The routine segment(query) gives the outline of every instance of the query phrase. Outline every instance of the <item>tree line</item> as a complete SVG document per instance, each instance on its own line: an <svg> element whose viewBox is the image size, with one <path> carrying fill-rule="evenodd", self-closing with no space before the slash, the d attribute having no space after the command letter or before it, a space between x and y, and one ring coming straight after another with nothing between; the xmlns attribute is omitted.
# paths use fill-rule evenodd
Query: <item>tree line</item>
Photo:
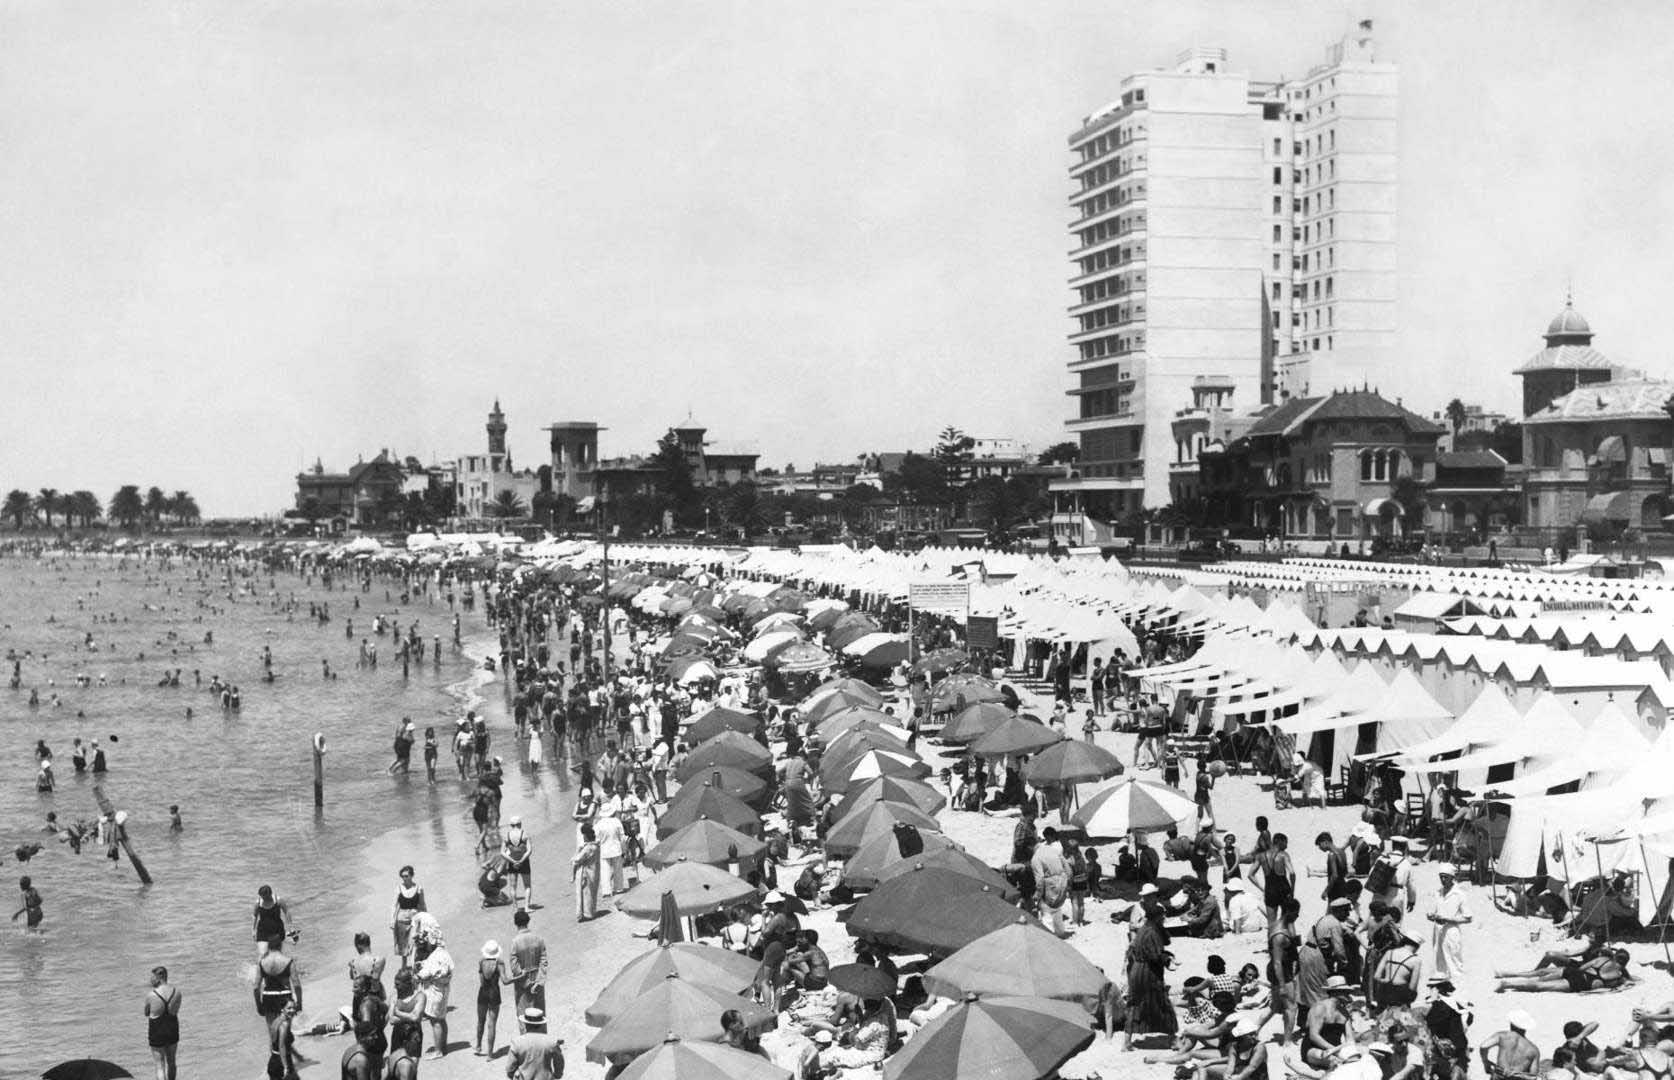
<svg viewBox="0 0 1674 1080"><path fill-rule="evenodd" d="M31 527L89 527L103 519L129 530L146 524L155 527L165 524L188 525L201 521L201 512L193 496L184 489L168 494L155 485L142 492L139 485L122 485L111 497L108 507L90 490L64 492L51 488L43 488L33 494L20 489L10 490L0 506L0 516L19 530Z"/></svg>

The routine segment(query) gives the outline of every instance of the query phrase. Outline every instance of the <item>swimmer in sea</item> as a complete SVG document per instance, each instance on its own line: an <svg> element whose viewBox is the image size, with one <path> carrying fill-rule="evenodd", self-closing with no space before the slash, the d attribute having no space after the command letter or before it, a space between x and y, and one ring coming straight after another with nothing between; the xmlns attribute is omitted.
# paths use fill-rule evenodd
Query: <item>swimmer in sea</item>
<svg viewBox="0 0 1674 1080"><path fill-rule="evenodd" d="M170 817L170 830L171 834L178 834L184 831L184 827L180 812L180 808L178 804L173 804L169 807Z"/></svg>
<svg viewBox="0 0 1674 1080"><path fill-rule="evenodd" d="M32 885L30 876L22 876L19 881L23 905L10 919L15 922L20 916L26 916L26 926L31 930L38 929L44 917L42 898L40 894Z"/></svg>

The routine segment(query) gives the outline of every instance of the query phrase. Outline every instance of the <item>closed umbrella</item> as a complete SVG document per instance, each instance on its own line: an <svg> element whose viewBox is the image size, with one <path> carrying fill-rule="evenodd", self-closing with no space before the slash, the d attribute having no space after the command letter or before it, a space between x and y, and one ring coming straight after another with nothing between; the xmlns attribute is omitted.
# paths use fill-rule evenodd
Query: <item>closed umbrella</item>
<svg viewBox="0 0 1674 1080"><path fill-rule="evenodd" d="M1033 997L980 997L969 994L965 1001L932 1020L883 1065L884 1080L939 1080L946 1077L980 1077L984 1080L1035 1080L1054 1075L1063 1064L1090 1045L1094 1037L1089 1014L1078 1004Z"/></svg>
<svg viewBox="0 0 1674 1080"><path fill-rule="evenodd" d="M1011 717L971 744L971 750L982 757L1008 757L1023 754L1032 754L1063 740L1064 736L1041 723L1022 717Z"/></svg>
<svg viewBox="0 0 1674 1080"><path fill-rule="evenodd" d="M941 956L950 955L977 938L1022 918L1036 926L1040 924L1003 899L998 893L952 870L928 867L904 873L882 883L854 906L845 922L851 936L903 950Z"/></svg>
<svg viewBox="0 0 1674 1080"><path fill-rule="evenodd" d="M684 941L685 937L676 900L672 891L665 891L662 898L657 928L654 937L662 946Z"/></svg>
<svg viewBox="0 0 1674 1080"><path fill-rule="evenodd" d="M734 861L751 864L765 849L766 844L762 841L715 821L700 819L682 827L646 852L643 860L657 870L684 861L723 867Z"/></svg>
<svg viewBox="0 0 1674 1080"><path fill-rule="evenodd" d="M1197 808L1190 796L1176 788L1158 782L1129 778L1096 794L1071 816L1071 823L1081 828L1091 838L1118 838L1134 832L1153 831L1180 825L1195 815Z"/></svg>
<svg viewBox="0 0 1674 1080"><path fill-rule="evenodd" d="M934 815L946 807L947 799L941 792L924 782L900 777L877 777L852 787L839 804L835 813L835 819L840 820L858 807L881 801L909 803L927 814Z"/></svg>
<svg viewBox="0 0 1674 1080"><path fill-rule="evenodd" d="M744 802L710 783L683 786L671 801L667 809L657 822L658 837L667 837L686 825L704 818L716 821L745 833L753 835L761 831L761 820L759 814Z"/></svg>
<svg viewBox="0 0 1674 1080"><path fill-rule="evenodd" d="M1024 995L1074 1001L1097 997L1109 980L1081 951L1048 931L1019 921L980 937L930 969L925 975L925 987L937 995L958 999L968 993Z"/></svg>
<svg viewBox="0 0 1674 1080"><path fill-rule="evenodd" d="M1015 712L1002 702L988 701L972 704L961 710L942 728L939 737L942 741L961 744L974 742L1014 716Z"/></svg>
<svg viewBox="0 0 1674 1080"><path fill-rule="evenodd" d="M726 731L734 731L747 735L752 735L763 727L761 717L724 707L716 707L696 718L688 727L685 734L688 742L701 743Z"/></svg>
<svg viewBox="0 0 1674 1080"><path fill-rule="evenodd" d="M689 1041L669 1034L660 1045L639 1055L617 1076L616 1080L791 1080L792 1074L760 1055L744 1052L716 1042Z"/></svg>
<svg viewBox="0 0 1674 1080"><path fill-rule="evenodd" d="M603 1026L587 1047L587 1058L596 1061L618 1060L658 1047L670 1034L689 1041L720 1042L726 1035L720 1024L720 1014L730 1009L739 1012L747 1027L759 1031L772 1027L778 1016L741 995L670 976L632 1002Z"/></svg>
<svg viewBox="0 0 1674 1080"><path fill-rule="evenodd" d="M825 845L827 851L833 855L846 856L855 852L861 845L879 835L892 835L896 823L910 824L923 832L940 832L940 827L935 818L908 804L889 802L878 802L861 808L833 824L826 836Z"/></svg>
<svg viewBox="0 0 1674 1080"><path fill-rule="evenodd" d="M723 948L682 942L658 947L636 956L616 974L586 1010L585 1019L589 1025L601 1026L647 992L658 987L669 975L676 975L688 982L741 993L753 984L760 967L759 961Z"/></svg>
<svg viewBox="0 0 1674 1080"><path fill-rule="evenodd" d="M688 861L678 862L640 882L627 891L618 902L618 906L629 914L647 918L661 916L665 893L672 893L676 911L681 916L695 916L723 909L755 894L754 886L716 867Z"/></svg>

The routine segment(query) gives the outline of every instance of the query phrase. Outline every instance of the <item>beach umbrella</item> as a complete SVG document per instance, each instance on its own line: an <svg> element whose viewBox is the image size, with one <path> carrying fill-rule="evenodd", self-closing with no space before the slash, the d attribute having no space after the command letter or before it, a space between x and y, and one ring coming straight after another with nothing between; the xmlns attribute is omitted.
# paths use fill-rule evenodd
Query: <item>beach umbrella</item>
<svg viewBox="0 0 1674 1080"><path fill-rule="evenodd" d="M628 962L610 981L584 1013L586 1022L594 1027L603 1025L644 994L660 985L671 974L691 983L710 986L724 991L741 993L754 983L761 963L744 955L719 947L682 942L651 949Z"/></svg>
<svg viewBox="0 0 1674 1080"><path fill-rule="evenodd" d="M720 1015L729 1009L739 1011L747 1027L759 1031L772 1027L778 1015L737 994L670 976L640 996L610 1020L588 1044L586 1051L589 1060L604 1061L642 1053L661 1045L669 1035L696 1042L721 1042L726 1035L720 1024Z"/></svg>
<svg viewBox="0 0 1674 1080"><path fill-rule="evenodd" d="M971 750L982 757L1008 757L1023 754L1032 754L1063 740L1064 736L1041 723L1024 717L1010 717L971 744Z"/></svg>
<svg viewBox="0 0 1674 1080"><path fill-rule="evenodd" d="M1124 767L1115 755L1091 742L1065 739L1037 753L1024 767L1024 778L1035 787L1064 787L1108 778L1123 773Z"/></svg>
<svg viewBox="0 0 1674 1080"><path fill-rule="evenodd" d="M911 733L908 729L895 725L892 721L874 719L857 711L845 711L843 715L823 725L819 731L819 737L831 747L839 746L846 735L864 733L875 734L889 740L890 746L904 751Z"/></svg>
<svg viewBox="0 0 1674 1080"><path fill-rule="evenodd" d="M949 870L972 880L995 893L1008 902L1015 902L1022 893L998 870L955 846L908 858L900 858L878 870L872 887L876 887L901 875L927 869ZM927 837L937 834L923 834Z"/></svg>
<svg viewBox="0 0 1674 1080"><path fill-rule="evenodd" d="M906 872L881 883L852 908L845 921L848 932L854 937L907 951L946 957L978 938L1022 918L1034 926L1041 924L1001 897L999 893L953 870L927 867Z"/></svg>
<svg viewBox="0 0 1674 1080"><path fill-rule="evenodd" d="M837 601L814 601L808 616L807 625L813 629L824 631L831 629L843 616L849 613L847 605ZM821 603L834 606L817 607Z"/></svg>
<svg viewBox="0 0 1674 1080"><path fill-rule="evenodd" d="M834 703L832 707L824 708L816 714L810 714L809 718L818 730L823 731L828 724L850 717L873 721L884 724L899 725L901 721L891 713L886 711L887 706L877 706L861 703Z"/></svg>
<svg viewBox="0 0 1674 1080"><path fill-rule="evenodd" d="M668 669L669 677L679 684L690 685L705 679L719 680L719 672L709 660L696 657L680 657L670 663Z"/></svg>
<svg viewBox="0 0 1674 1080"><path fill-rule="evenodd" d="M683 784L676 796L689 789L701 788L705 784L712 786L747 804L759 811L765 803L769 790L768 782L757 774L733 766L712 765Z"/></svg>
<svg viewBox="0 0 1674 1080"><path fill-rule="evenodd" d="M889 776L919 779L928 776L933 771L929 765L915 755L902 754L880 749L872 749L857 757L841 761L828 771L824 760L821 766L821 784L826 791L839 794L846 792L850 786L880 777Z"/></svg>
<svg viewBox="0 0 1674 1080"><path fill-rule="evenodd" d="M759 1055L745 1052L717 1042L689 1041L671 1034L658 1046L641 1054L616 1076L616 1080L791 1080L792 1073Z"/></svg>
<svg viewBox="0 0 1674 1080"><path fill-rule="evenodd" d="M735 731L752 736L763 727L764 721L758 716L724 707L716 707L694 719L685 732L685 737L689 742L702 743L725 731Z"/></svg>
<svg viewBox="0 0 1674 1080"><path fill-rule="evenodd" d="M915 856L902 856L899 841L892 830L878 832L863 842L843 862L842 881L853 888L868 889L875 887L889 872L898 866L912 867L916 861L932 858L944 851L959 850L960 845L940 832L920 830L921 851Z"/></svg>
<svg viewBox="0 0 1674 1080"><path fill-rule="evenodd" d="M819 735L825 746L821 761L829 759L835 763L853 760L868 751L881 750L897 754L918 757L916 753L907 747L906 736L896 734L878 722L859 719L831 734L822 729Z"/></svg>
<svg viewBox="0 0 1674 1080"><path fill-rule="evenodd" d="M701 819L714 820L752 836L761 830L761 816L743 801L709 783L683 786L658 820L657 831L659 837L667 837L686 825Z"/></svg>
<svg viewBox="0 0 1674 1080"><path fill-rule="evenodd" d="M897 988L895 978L875 966L859 963L849 963L828 968L827 982L830 986L865 1000L881 999L893 996Z"/></svg>
<svg viewBox="0 0 1674 1080"><path fill-rule="evenodd" d="M1092 1044L1094 1036L1089 1015L1081 1005L1035 997L969 997L930 1022L883 1064L883 1080L939 1080L946 1077L980 1077L984 1080L1035 1080L1054 1075L1063 1064Z"/></svg>
<svg viewBox="0 0 1674 1080"><path fill-rule="evenodd" d="M876 630L851 639L848 643L841 646L840 650L844 655L857 658L862 657L877 647L898 643L905 644L905 636Z"/></svg>
<svg viewBox="0 0 1674 1080"><path fill-rule="evenodd" d="M752 627L753 634L758 638L771 631L778 630L796 630L803 620L802 616L791 612L779 611L764 617Z"/></svg>
<svg viewBox="0 0 1674 1080"><path fill-rule="evenodd" d="M804 709L811 708L819 701L836 692L845 692L875 706L881 706L887 700L883 693L861 680L850 677L839 677L822 683L811 692L803 703Z"/></svg>
<svg viewBox="0 0 1674 1080"><path fill-rule="evenodd" d="M938 675L957 670L970 663L970 658L965 650L956 648L942 648L928 653L912 665L912 673Z"/></svg>
<svg viewBox="0 0 1674 1080"><path fill-rule="evenodd" d="M753 861L767 847L764 842L723 824L704 818L692 822L680 828L645 853L644 862L658 869L683 861L725 867L734 860L746 863Z"/></svg>
<svg viewBox="0 0 1674 1080"><path fill-rule="evenodd" d="M1004 703L995 701L989 702L984 701L972 704L961 710L943 727L938 736L943 742L960 743L971 743L992 731L1016 714Z"/></svg>
<svg viewBox="0 0 1674 1080"><path fill-rule="evenodd" d="M700 776L706 768L716 765L726 765L759 773L770 772L773 766L772 754L769 750L750 736L734 730L726 730L696 745L676 771L677 778L683 783L693 776Z"/></svg>
<svg viewBox="0 0 1674 1080"><path fill-rule="evenodd" d="M854 708L870 710L881 715L884 702L880 699L876 700L845 688L841 688L823 695L810 704L806 703L800 710L802 718L816 726L832 714Z"/></svg>
<svg viewBox="0 0 1674 1080"><path fill-rule="evenodd" d="M634 885L618 902L618 907L629 914L648 918L660 916L666 893L672 893L677 913L683 916L699 915L723 909L756 894L753 886L717 867L689 861L680 861Z"/></svg>
<svg viewBox="0 0 1674 1080"><path fill-rule="evenodd" d="M885 670L896 667L910 656L911 644L904 636L892 636L891 640L878 643L858 654L861 667L877 670Z"/></svg>
<svg viewBox="0 0 1674 1080"><path fill-rule="evenodd" d="M742 654L745 660L758 664L763 662L775 652L804 639L799 630L792 628L772 630L753 639L744 647Z"/></svg>
<svg viewBox="0 0 1674 1080"><path fill-rule="evenodd" d="M133 1074L118 1064L102 1059L94 1059L90 1057L65 1061L53 1066L42 1074L43 1080L119 1080L119 1078L132 1078Z"/></svg>
<svg viewBox="0 0 1674 1080"><path fill-rule="evenodd" d="M869 617L861 616L856 621L845 624L844 620L840 620L826 635L825 643L828 648L841 651L854 642L868 635L882 632L881 625Z"/></svg>
<svg viewBox="0 0 1674 1080"><path fill-rule="evenodd" d="M1182 791L1159 782L1130 778L1096 794L1071 816L1071 824L1078 826L1090 837L1118 838L1134 832L1161 830L1184 823L1195 815L1197 808L1192 798Z"/></svg>
<svg viewBox="0 0 1674 1080"><path fill-rule="evenodd" d="M957 712L973 704L984 702L1002 702L1006 700L1005 694L991 680L975 675L952 675L939 682L931 691L929 697L930 710L934 713Z"/></svg>
<svg viewBox="0 0 1674 1080"><path fill-rule="evenodd" d="M840 820L856 808L880 801L886 801L910 804L927 814L935 815L945 808L948 799L928 783L908 778L883 776L868 780L851 788L838 805L833 820Z"/></svg>
<svg viewBox="0 0 1674 1080"><path fill-rule="evenodd" d="M1018 921L980 937L930 969L925 975L925 987L937 995L958 999L968 993L1022 995L1074 1001L1097 996L1109 980L1081 951L1047 930Z"/></svg>
<svg viewBox="0 0 1674 1080"><path fill-rule="evenodd" d="M854 853L861 845L879 835L893 835L894 826L898 823L909 824L925 832L940 832L940 827L935 818L908 804L887 802L878 802L862 808L832 825L826 836L825 843L826 850L833 855L844 856Z"/></svg>
<svg viewBox="0 0 1674 1080"><path fill-rule="evenodd" d="M768 658L768 664L784 674L799 674L810 673L824 670L834 663L832 657L821 648L811 642L804 641L792 643Z"/></svg>

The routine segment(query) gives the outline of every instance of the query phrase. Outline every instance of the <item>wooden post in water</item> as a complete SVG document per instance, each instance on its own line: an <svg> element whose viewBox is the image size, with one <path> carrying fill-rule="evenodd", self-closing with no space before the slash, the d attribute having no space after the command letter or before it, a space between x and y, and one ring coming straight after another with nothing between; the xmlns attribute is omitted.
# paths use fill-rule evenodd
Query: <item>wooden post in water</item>
<svg viewBox="0 0 1674 1080"><path fill-rule="evenodd" d="M325 751L325 738L322 732L316 732L313 738L313 776L314 806L318 809L322 809L324 804L323 767L323 759Z"/></svg>
<svg viewBox="0 0 1674 1080"><path fill-rule="evenodd" d="M94 794L102 813L110 817L114 840L126 854L142 883L148 885L152 884L152 879L146 867L134 849L126 833L125 826L114 806L107 797L101 785L95 785Z"/></svg>

